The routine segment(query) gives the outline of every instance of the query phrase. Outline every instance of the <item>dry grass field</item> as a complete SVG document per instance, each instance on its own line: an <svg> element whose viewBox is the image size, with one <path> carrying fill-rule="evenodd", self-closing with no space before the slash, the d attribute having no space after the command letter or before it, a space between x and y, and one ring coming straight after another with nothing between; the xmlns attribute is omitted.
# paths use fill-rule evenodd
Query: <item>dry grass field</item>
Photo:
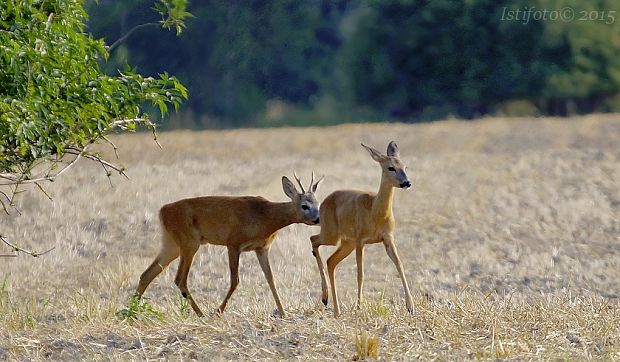
<svg viewBox="0 0 620 362"><path fill-rule="evenodd" d="M21 215L0 216L0 232L26 248L41 250L56 246L52 252L36 259L26 255L0 258L0 360L190 360L348 360L368 357L384 360L583 360L620 360L620 116L594 115L570 119L487 119L473 122L447 121L416 125L388 124L346 125L338 127L161 133L162 151L143 133L114 138L131 179L112 177L113 188L98 165L84 161L48 187L54 203L34 189L20 198ZM320 280L309 240L319 226L294 225L281 231L271 250L272 267L288 317L275 317L276 306L253 252L241 254L240 283L224 314L196 318L174 285L176 261L146 290L146 306L135 318L121 319L116 313L125 307L141 275L159 249L158 208L167 202L199 195L261 195L275 201L287 201L280 184L282 174L291 177L294 169L307 183L311 170L326 176L318 192L319 201L335 189L350 188L377 191L380 169L360 145L360 140L383 151L392 138L397 141L414 187L395 191L396 241L414 297L415 313L407 315L399 276L381 244L366 247L365 305L355 308L357 288L354 255L339 265L338 276L343 315L334 320L331 309L320 302ZM188 284L203 311L215 311L229 287L227 252L224 247L203 246L195 259ZM335 248L322 248L324 261ZM12 253L2 244L0 254Z"/></svg>

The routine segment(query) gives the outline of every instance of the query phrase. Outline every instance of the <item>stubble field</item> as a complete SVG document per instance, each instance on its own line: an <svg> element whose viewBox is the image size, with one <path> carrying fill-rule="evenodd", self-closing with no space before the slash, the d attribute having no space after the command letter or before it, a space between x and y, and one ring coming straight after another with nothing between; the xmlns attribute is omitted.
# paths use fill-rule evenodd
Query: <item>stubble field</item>
<svg viewBox="0 0 620 362"><path fill-rule="evenodd" d="M53 203L35 189L21 196L19 206L23 215L0 216L0 232L24 248L55 250L37 259L24 255L0 258L0 360L144 360L148 359L249 360L343 360L376 356L381 360L548 359L587 359L620 360L620 117L596 115L571 119L488 119L474 122L448 121L417 125L387 124L347 125L334 127L162 133L160 151L147 133L113 137L131 179L112 177L113 188L98 164L82 162L48 187ZM320 231L318 226L294 225L282 230L271 248L271 263L287 317L277 318L273 298L253 252L241 254L240 284L224 314L197 318L183 301L173 282L177 261L156 279L145 294L148 305L133 318L123 319L116 313L126 307L140 276L159 250L158 209L165 203L199 195L261 195L273 201L286 201L279 179L296 171L307 184L311 170L326 177L318 192L319 201L336 189L378 190L380 169L360 145L361 141L383 151L390 140L397 141L414 187L395 191L396 242L413 295L416 312L407 315L400 279L384 248L378 244L366 248L365 304L355 308L357 288L354 255L340 264L337 274L343 313L337 320L320 301L320 280L308 237ZM188 284L202 311L215 311L228 289L229 279L226 248L204 245L196 256ZM322 247L324 261L335 248ZM12 253L2 244L0 254Z"/></svg>

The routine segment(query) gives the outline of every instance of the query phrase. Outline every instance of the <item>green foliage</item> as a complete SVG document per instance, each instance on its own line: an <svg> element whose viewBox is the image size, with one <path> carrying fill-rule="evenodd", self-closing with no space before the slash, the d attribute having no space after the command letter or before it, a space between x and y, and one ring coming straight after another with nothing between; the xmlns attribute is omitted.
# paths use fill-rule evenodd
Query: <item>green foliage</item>
<svg viewBox="0 0 620 362"><path fill-rule="evenodd" d="M620 92L620 12L612 22L609 13L618 10L615 0L580 1L576 0L432 0L299 1L277 0L255 2L214 0L192 4L192 25L179 40L143 32L128 42L113 60L118 65L129 61L152 75L166 68L183 79L193 95L187 104L186 125L220 127L310 124L316 125L374 119L423 120L443 118L451 114L469 118L491 113L505 113L506 105L518 100L528 105L516 113L558 115L617 109L617 101L608 101ZM90 23L94 33L117 38L120 29L142 21L149 0L134 0L89 7L89 12L96 15ZM526 25L522 20L502 19L503 12L532 8L557 12L568 6L576 13L572 21L531 19ZM285 104L287 112L272 114L274 101ZM590 20L592 10L599 16Z"/></svg>
<svg viewBox="0 0 620 362"><path fill-rule="evenodd" d="M445 117L448 112L467 116L488 112L487 106L507 98L526 95L527 90L523 87L539 75L527 59L524 49L532 43L534 35L538 30L539 24L533 24L526 33L521 31L521 23L501 23L501 10L509 2L487 0L469 1L459 6L448 0L428 1L376 1L359 21L357 30L345 48L344 59L354 103L371 104L389 117L410 117L417 114L426 117ZM518 51L510 51L511 47L521 46Z"/></svg>
<svg viewBox="0 0 620 362"><path fill-rule="evenodd" d="M162 18L160 22L161 26L166 29L170 29L175 28L177 35L180 35L182 31L186 27L184 22L185 18L192 17L192 14L186 11L187 3L185 0L160 0L155 4L154 9Z"/></svg>
<svg viewBox="0 0 620 362"><path fill-rule="evenodd" d="M192 312L190 308L190 303L187 298L181 297L183 296L178 296L177 304L179 312L182 318L187 319L189 318Z"/></svg>
<svg viewBox="0 0 620 362"><path fill-rule="evenodd" d="M255 2L234 2L219 0L206 2L192 2L190 11L196 17L191 20L191 26L179 39L142 32L133 36L112 60L117 66L125 63L140 64L141 70L149 74L155 74L164 68L178 75L188 87L192 97L187 103L191 118L204 118L215 119L218 125L228 127L258 124L269 100L276 99L305 106L321 95L319 90L328 88L333 68L334 51L340 43L338 25L345 1L332 1L321 4L313 1L279 0ZM94 32L108 38L119 37L119 19L123 19L128 27L146 20L144 16L148 1L137 1L94 5L88 8L93 17L89 25Z"/></svg>
<svg viewBox="0 0 620 362"><path fill-rule="evenodd" d="M380 317L385 318L389 317L391 315L391 311L388 305L386 305L385 300L384 291L380 292L380 297L378 301L371 304L370 308L372 312L376 315Z"/></svg>
<svg viewBox="0 0 620 362"><path fill-rule="evenodd" d="M615 8L611 1L597 1L586 4L576 1L541 0L534 2L517 1L471 0L457 6L452 0L422 1L371 1L369 9L360 19L355 33L346 45L343 56L353 104L371 104L389 117L404 118L418 117L423 119L444 117L450 113L465 117L473 117L492 112L503 102L519 99L528 99L538 105L542 114L567 114L566 104L576 103L575 112L589 112L597 109L597 102L619 92L620 48L614 45L620 36L618 22L609 22L603 17ZM560 10L569 5L576 15L573 21L552 20L528 21L502 19L503 13L507 10L534 8L538 11ZM583 20L584 14L595 10L596 18Z"/></svg>
<svg viewBox="0 0 620 362"><path fill-rule="evenodd" d="M620 19L611 20L608 16L617 9L617 1L598 0L589 2L566 1L564 5L578 9L575 14L575 19L581 20L569 22L552 22L546 23L541 42L548 51L546 55L552 62L547 73L547 81L542 91L542 96L547 99L567 99L575 103L575 107L591 110L598 107L604 100L606 95L618 94L620 90L620 47L618 42L620 38ZM537 5L541 7L548 7L557 6L558 2L553 0L538 0ZM560 113L567 113L564 108ZM616 18L620 14L613 14Z"/></svg>
<svg viewBox="0 0 620 362"><path fill-rule="evenodd" d="M161 312L157 311L154 307L143 298L140 298L140 296L134 295L129 299L127 307L122 309L117 312L117 316L121 319L138 319L136 320L152 319L163 320L163 316Z"/></svg>
<svg viewBox="0 0 620 362"><path fill-rule="evenodd" d="M80 0L6 0L0 6L0 172L17 175L20 180L29 179L31 167L42 161L60 159L69 150L82 151L85 147L122 126L123 130L133 130L136 122L118 123L123 120L148 120L149 116L144 110L143 102L149 102L158 108L162 116L166 114L170 105L176 109L187 96L186 88L175 78L163 73L155 77L145 77L128 67L114 75L106 75L100 69L99 62L108 58L109 54L103 40L94 38L85 31L86 14ZM164 25L176 27L180 31L179 16L186 16L180 10L180 1L171 2L161 1L176 13L164 19Z"/></svg>

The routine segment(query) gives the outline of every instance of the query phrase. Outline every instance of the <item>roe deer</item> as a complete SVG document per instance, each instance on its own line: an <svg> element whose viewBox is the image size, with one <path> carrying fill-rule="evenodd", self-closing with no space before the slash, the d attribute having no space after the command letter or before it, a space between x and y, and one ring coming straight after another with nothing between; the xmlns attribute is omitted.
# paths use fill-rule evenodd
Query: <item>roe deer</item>
<svg viewBox="0 0 620 362"><path fill-rule="evenodd" d="M361 303L364 277L363 258L365 245L382 242L386 249L388 255L395 265L402 281L404 287L406 306L409 312L413 311L412 299L403 269L394 241L394 232L395 222L392 209L394 187L406 189L410 187L411 183L405 171L406 166L400 159L397 144L393 141L387 146L387 155L383 155L375 149L361 144L380 165L382 170L381 184L378 193L349 190L339 190L332 193L321 202L320 211L321 230L320 234L311 236L313 252L321 275L322 287L322 302L327 305L328 293L325 273L318 248L322 245L338 245L337 250L327 259L327 267L329 275L332 293L334 312L336 318L340 313L334 273L337 265L355 249L356 251L358 291L358 305Z"/></svg>
<svg viewBox="0 0 620 362"><path fill-rule="evenodd" d="M297 175L295 177L301 188L301 194L286 176L282 176L282 185L284 192L291 200L290 202L271 202L261 197L243 197L209 196L185 199L165 205L158 211L162 229L162 248L157 257L141 276L135 295L139 298L151 282L158 275L174 260L180 256L180 261L175 280L175 284L179 287L183 297L187 299L198 316L202 318L203 314L191 295L187 286L188 275L196 252L202 244L210 244L227 246L230 271L230 289L218 309L219 313L223 312L229 299L239 283L239 258L241 252L254 251L267 280L281 316L285 315L274 281L269 260L269 250L278 230L293 223L302 223L314 225L319 223L319 204L314 195L322 178L315 183L313 172L309 190L305 191Z"/></svg>

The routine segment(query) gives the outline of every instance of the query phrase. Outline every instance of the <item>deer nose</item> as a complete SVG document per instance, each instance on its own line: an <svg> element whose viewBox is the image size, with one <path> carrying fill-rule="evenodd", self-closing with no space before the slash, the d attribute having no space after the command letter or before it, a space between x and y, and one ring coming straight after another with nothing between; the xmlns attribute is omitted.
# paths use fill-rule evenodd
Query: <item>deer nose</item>
<svg viewBox="0 0 620 362"><path fill-rule="evenodd" d="M405 180L407 181L402 182L400 186L402 188L406 189L410 187L411 187L411 182L409 180Z"/></svg>

